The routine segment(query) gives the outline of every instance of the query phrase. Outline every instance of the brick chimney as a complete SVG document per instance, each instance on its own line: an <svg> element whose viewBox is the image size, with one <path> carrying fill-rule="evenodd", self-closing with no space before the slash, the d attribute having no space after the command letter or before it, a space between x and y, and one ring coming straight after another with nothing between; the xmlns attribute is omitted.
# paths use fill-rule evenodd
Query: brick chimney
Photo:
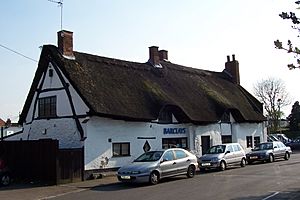
<svg viewBox="0 0 300 200"><path fill-rule="evenodd" d="M240 84L239 66L239 63L236 59L235 61L235 56L233 53L232 57L232 61L230 60L230 56L227 56L227 62L225 64L225 72L226 72L231 76L232 80L235 84Z"/></svg>
<svg viewBox="0 0 300 200"><path fill-rule="evenodd" d="M160 64L160 57L158 49L160 47L155 46L151 46L150 48L149 46L149 61L147 61L151 63L149 64L151 64L155 67L162 68L162 66Z"/></svg>
<svg viewBox="0 0 300 200"><path fill-rule="evenodd" d="M166 50L159 50L159 60L161 61L168 60L168 51Z"/></svg>
<svg viewBox="0 0 300 200"><path fill-rule="evenodd" d="M62 31L57 32L58 40L58 49L62 54L64 56L70 58L74 58L73 49L73 32L64 30L60 30Z"/></svg>

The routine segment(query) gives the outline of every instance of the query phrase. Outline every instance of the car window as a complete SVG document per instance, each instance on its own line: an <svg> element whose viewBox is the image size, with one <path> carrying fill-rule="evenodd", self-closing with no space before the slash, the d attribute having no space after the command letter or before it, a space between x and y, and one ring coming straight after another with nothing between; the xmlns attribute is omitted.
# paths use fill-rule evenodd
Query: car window
<svg viewBox="0 0 300 200"><path fill-rule="evenodd" d="M164 157L163 155L163 160L169 161L174 160L174 156L173 151L170 150L170 151L165 152Z"/></svg>
<svg viewBox="0 0 300 200"><path fill-rule="evenodd" d="M226 152L227 151L233 152L233 148L232 145L228 145L227 148Z"/></svg>
<svg viewBox="0 0 300 200"><path fill-rule="evenodd" d="M225 151L225 147L227 146L223 145L215 145L217 146L213 146L205 153L210 154L215 154L224 153Z"/></svg>
<svg viewBox="0 0 300 200"><path fill-rule="evenodd" d="M133 161L136 162L148 162L155 161L159 160L162 155L163 151L149 151L151 152L147 152L143 154Z"/></svg>
<svg viewBox="0 0 300 200"><path fill-rule="evenodd" d="M235 152L240 151L241 151L241 149L239 145L238 144L234 144L236 145L233 145L233 148Z"/></svg>
<svg viewBox="0 0 300 200"><path fill-rule="evenodd" d="M175 153L176 159L179 159L187 157L187 155L184 151L180 150L175 150Z"/></svg>

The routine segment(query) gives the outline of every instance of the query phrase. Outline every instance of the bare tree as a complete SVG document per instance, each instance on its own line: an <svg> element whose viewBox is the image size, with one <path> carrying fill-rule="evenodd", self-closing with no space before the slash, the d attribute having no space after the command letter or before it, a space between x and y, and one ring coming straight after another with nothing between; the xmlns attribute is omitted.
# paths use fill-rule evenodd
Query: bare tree
<svg viewBox="0 0 300 200"><path fill-rule="evenodd" d="M258 82L254 85L254 93L257 98L264 104L264 110L265 108L267 119L268 117L270 131L272 132L279 131L280 119L283 115L282 108L290 104L291 102L289 95L282 80L281 79L271 78L267 78L269 79L262 80Z"/></svg>
<svg viewBox="0 0 300 200"><path fill-rule="evenodd" d="M284 50L288 53L292 53L294 56L296 60L296 63L292 63L288 64L288 67L291 71L291 69L300 68L300 48L296 46L295 47L289 38L286 45L283 45L281 41L279 40L274 41L275 48L279 49ZM294 12L281 12L283 13L279 14L280 17L285 20L289 20L291 21L293 25L291 26L294 30L298 31L298 37L300 37L300 18L298 18ZM298 6L300 5L300 1L299 0L294 3L298 5ZM300 7L297 7L297 9L300 9Z"/></svg>

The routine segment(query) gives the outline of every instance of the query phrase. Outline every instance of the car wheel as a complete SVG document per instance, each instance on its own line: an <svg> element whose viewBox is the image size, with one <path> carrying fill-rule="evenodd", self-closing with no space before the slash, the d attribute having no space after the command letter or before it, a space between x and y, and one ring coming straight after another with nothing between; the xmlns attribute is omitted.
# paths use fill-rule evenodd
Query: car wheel
<svg viewBox="0 0 300 200"><path fill-rule="evenodd" d="M287 152L286 151L284 158L285 160L289 160L290 156L291 155Z"/></svg>
<svg viewBox="0 0 300 200"><path fill-rule="evenodd" d="M189 178L193 178L195 175L195 167L191 165L188 167L187 173L187 177Z"/></svg>
<svg viewBox="0 0 300 200"><path fill-rule="evenodd" d="M0 178L0 184L4 186L8 186L10 183L11 179L9 175L10 174L3 174Z"/></svg>
<svg viewBox="0 0 300 200"><path fill-rule="evenodd" d="M274 156L271 154L270 153L268 160L268 162L272 163L274 160Z"/></svg>
<svg viewBox="0 0 300 200"><path fill-rule="evenodd" d="M226 169L226 165L225 161L221 161L219 169L221 170L219 171L224 171Z"/></svg>
<svg viewBox="0 0 300 200"><path fill-rule="evenodd" d="M245 167L246 163L246 162L245 158L242 158L240 165L241 167Z"/></svg>
<svg viewBox="0 0 300 200"><path fill-rule="evenodd" d="M159 176L158 172L155 172L155 171L150 174L149 182L153 185L157 184L159 180Z"/></svg>

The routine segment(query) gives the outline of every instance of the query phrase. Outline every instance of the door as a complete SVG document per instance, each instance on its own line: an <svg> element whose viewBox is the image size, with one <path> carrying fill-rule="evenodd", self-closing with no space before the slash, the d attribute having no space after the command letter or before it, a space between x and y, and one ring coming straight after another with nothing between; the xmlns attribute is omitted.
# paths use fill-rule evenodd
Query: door
<svg viewBox="0 0 300 200"><path fill-rule="evenodd" d="M225 150L225 154L224 158L225 158L227 164L232 164L236 162L237 162L235 155L234 150L232 145L227 145L226 149Z"/></svg>
<svg viewBox="0 0 300 200"><path fill-rule="evenodd" d="M174 150L175 154L176 164L177 165L176 172L178 174L186 173L189 166L191 162L191 160L187 157L186 153L182 150Z"/></svg>
<svg viewBox="0 0 300 200"><path fill-rule="evenodd" d="M173 150L167 150L164 154L162 158L162 163L160 164L161 172L161 178L174 175L176 172L177 164L174 155Z"/></svg>
<svg viewBox="0 0 300 200"><path fill-rule="evenodd" d="M204 155L210 147L210 136L201 136L201 143L202 151L202 155Z"/></svg>

